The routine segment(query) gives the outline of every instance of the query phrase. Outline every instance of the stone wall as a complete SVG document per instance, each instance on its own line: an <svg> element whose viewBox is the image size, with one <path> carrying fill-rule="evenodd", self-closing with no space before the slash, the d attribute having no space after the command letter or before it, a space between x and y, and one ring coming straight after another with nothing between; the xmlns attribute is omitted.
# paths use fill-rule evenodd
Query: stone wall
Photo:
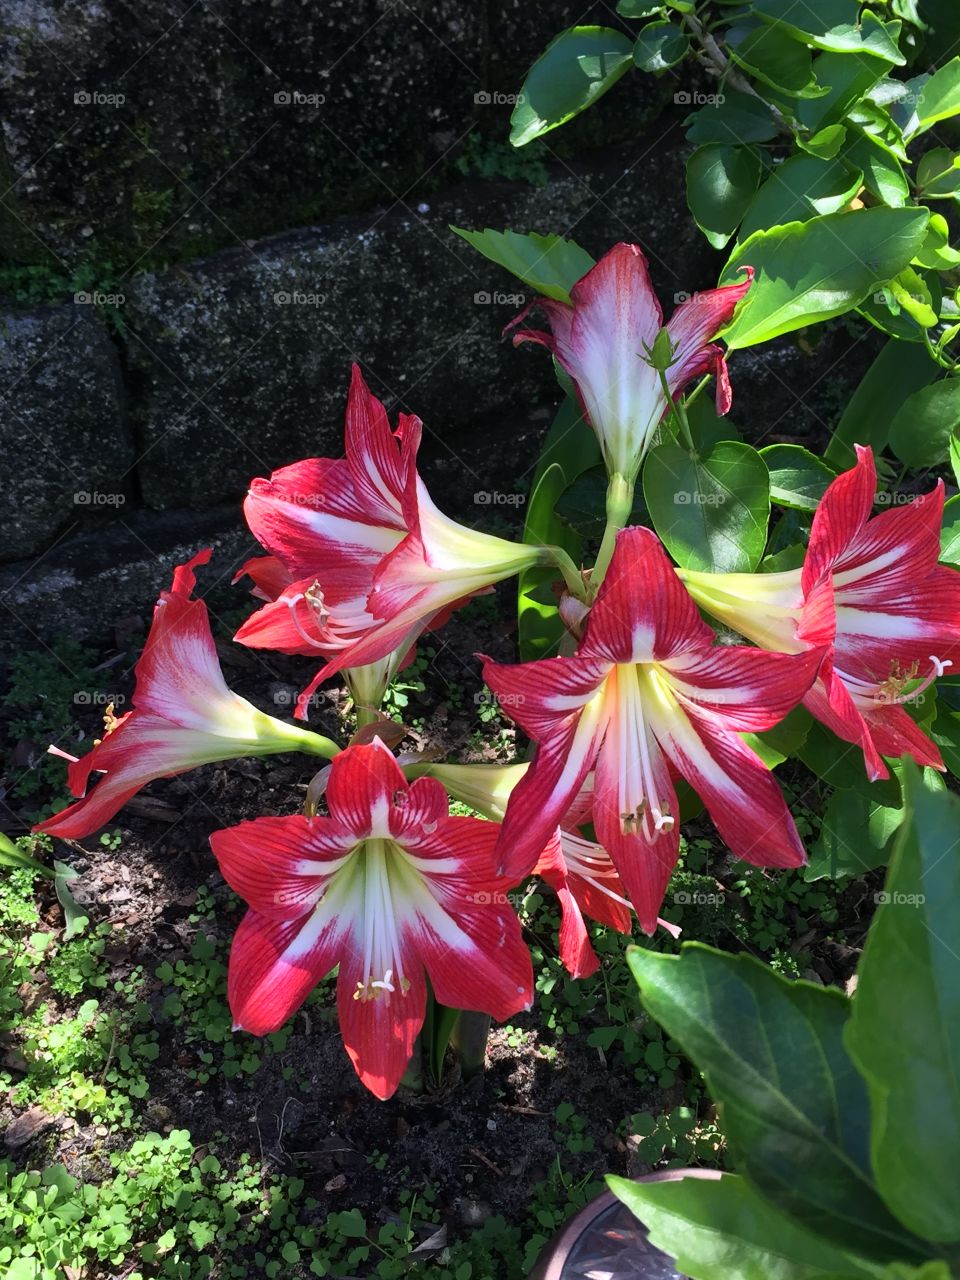
<svg viewBox="0 0 960 1280"><path fill-rule="evenodd" d="M12 481L0 557L0 596L19 639L103 628L105 618L149 602L173 562L207 541L219 547L222 580L249 549L238 506L249 478L310 454L339 452L349 366L355 359L389 407L417 412L425 420L424 467L450 513L483 524L471 496L479 489L524 490L558 392L545 353L503 341L500 331L521 304L522 285L457 239L449 225L569 234L596 255L620 238L642 243L667 310L678 293L714 283L719 264L685 210L682 109L672 106L673 80L631 75L581 120L519 154L506 145L510 102L534 56L570 20L616 22L611 9L487 0L472 6L409 0L282 4L155 1L145 8L78 0L0 0L0 145L0 456ZM791 397L788 348L752 363L755 412Z"/></svg>

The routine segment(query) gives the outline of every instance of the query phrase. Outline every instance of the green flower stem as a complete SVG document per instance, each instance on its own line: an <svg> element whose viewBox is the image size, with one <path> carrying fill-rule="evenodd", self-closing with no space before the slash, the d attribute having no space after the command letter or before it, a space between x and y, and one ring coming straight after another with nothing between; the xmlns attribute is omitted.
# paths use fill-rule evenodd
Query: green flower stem
<svg viewBox="0 0 960 1280"><path fill-rule="evenodd" d="M562 547L550 545L543 549L550 557L549 563L556 567L561 573L568 591L572 595L581 600L587 600L587 591L583 576L570 556Z"/></svg>
<svg viewBox="0 0 960 1280"><path fill-rule="evenodd" d="M665 369L660 369L658 372L664 395L668 402L671 414L677 424L680 433L690 452L695 453L696 451L685 408L681 401L675 399L670 391Z"/></svg>
<svg viewBox="0 0 960 1280"><path fill-rule="evenodd" d="M468 1079L479 1074L484 1070L486 1047L492 1019L489 1014L467 1011L462 1011L457 1021L451 1039L459 1055L463 1079Z"/></svg>
<svg viewBox="0 0 960 1280"><path fill-rule="evenodd" d="M296 737L279 749L284 750L296 749L308 754L321 756L327 759L331 759L340 753L341 747L330 739L306 729L301 729L296 732Z"/></svg>
<svg viewBox="0 0 960 1280"><path fill-rule="evenodd" d="M606 525L597 559L590 580L591 595L595 596L606 572L613 555L617 535L627 524L633 507L634 489L633 483L617 472L609 477L606 500Z"/></svg>

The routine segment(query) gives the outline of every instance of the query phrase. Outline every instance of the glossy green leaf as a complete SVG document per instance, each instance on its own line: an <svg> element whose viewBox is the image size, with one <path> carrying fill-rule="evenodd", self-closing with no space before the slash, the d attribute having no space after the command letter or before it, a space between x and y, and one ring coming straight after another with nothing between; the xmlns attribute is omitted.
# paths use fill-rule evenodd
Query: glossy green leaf
<svg viewBox="0 0 960 1280"><path fill-rule="evenodd" d="M940 213L931 213L926 235L923 243L914 260L916 264L922 267L944 271L951 270L960 264L960 251L949 247L950 229L946 219Z"/></svg>
<svg viewBox="0 0 960 1280"><path fill-rule="evenodd" d="M872 782L868 779L862 751L837 737L822 725L816 722L798 752L800 759L811 771L832 787L855 792L866 797L873 802L899 808L902 804L900 785L895 773L890 779Z"/></svg>
<svg viewBox="0 0 960 1280"><path fill-rule="evenodd" d="M859 189L862 175L837 160L823 160L815 156L801 154L792 157L775 167L756 195L745 216L738 237L745 241L754 231L763 230L788 222L806 221L813 217L838 212L849 204Z"/></svg>
<svg viewBox="0 0 960 1280"><path fill-rule="evenodd" d="M708 451L713 445L722 441L736 441L741 439L741 434L729 414L721 416L717 413L713 399L707 394L701 394L685 407L694 447L701 454Z"/></svg>
<svg viewBox="0 0 960 1280"><path fill-rule="evenodd" d="M888 861L891 839L903 820L903 809L883 805L863 794L837 789L831 797L824 812L819 837L809 850L809 862L804 871L804 880L811 881L827 877L835 880L862 875Z"/></svg>
<svg viewBox="0 0 960 1280"><path fill-rule="evenodd" d="M727 31L726 46L730 57L740 67L768 85L789 96L819 96L825 91L817 84L810 51L779 26L748 19L733 24Z"/></svg>
<svg viewBox="0 0 960 1280"><path fill-rule="evenodd" d="M642 19L661 14L665 7L663 3L653 4L646 0L619 0L615 11L621 16L632 19Z"/></svg>
<svg viewBox="0 0 960 1280"><path fill-rule="evenodd" d="M898 125L892 118L891 109L886 106L878 106L873 100L873 96L884 82L882 79L862 100L851 107L845 118L845 123L861 131L889 155L905 164L908 159L902 133Z"/></svg>
<svg viewBox="0 0 960 1280"><path fill-rule="evenodd" d="M956 1175L956 1154L960 1147L960 960L956 945L960 930L960 799L946 791L934 792L923 786L918 769L906 762L904 772L908 816L896 842L885 887L885 900L874 916L859 968L859 982L845 1043L869 1085L872 1114L872 1162L877 1185L888 1205L911 1230L934 1242L960 1241L960 1180Z"/></svg>
<svg viewBox="0 0 960 1280"><path fill-rule="evenodd" d="M781 505L807 511L815 511L826 489L838 473L820 458L801 446L795 445L776 444L761 449L760 454L767 466L770 477L770 495L772 501Z"/></svg>
<svg viewBox="0 0 960 1280"><path fill-rule="evenodd" d="M960 495L955 495L948 500L945 505L941 541L941 560L947 564L960 565Z"/></svg>
<svg viewBox="0 0 960 1280"><path fill-rule="evenodd" d="M687 140L695 144L722 143L735 145L767 141L777 136L778 128L768 108L759 98L732 90L725 89L722 102L701 107L688 118Z"/></svg>
<svg viewBox="0 0 960 1280"><path fill-rule="evenodd" d="M889 29L868 11L860 21L858 0L753 0L752 11L765 20L777 23L796 38L808 41L817 48L842 52L869 52L901 66L906 60L899 50L894 36L899 34L899 24L891 23ZM819 77L824 84L830 81Z"/></svg>
<svg viewBox="0 0 960 1280"><path fill-rule="evenodd" d="M699 227L714 248L722 249L734 234L757 191L761 172L761 160L756 150L750 147L709 144L694 151L687 160L686 183L688 204Z"/></svg>
<svg viewBox="0 0 960 1280"><path fill-rule="evenodd" d="M903 129L905 137L910 138L924 132L940 121L960 113L960 57L954 57L930 76L918 78L910 83L911 92L906 102L914 102L913 109L906 114Z"/></svg>
<svg viewBox="0 0 960 1280"><path fill-rule="evenodd" d="M871 193L890 207L903 207L910 194L910 187L900 161L868 133L848 129L846 144L843 151L843 159L850 165L862 172L864 185Z"/></svg>
<svg viewBox="0 0 960 1280"><path fill-rule="evenodd" d="M838 123L828 125L811 135L806 136L800 135L797 139L797 144L801 151L823 160L832 160L839 154L846 142L847 136L847 130L845 126Z"/></svg>
<svg viewBox="0 0 960 1280"><path fill-rule="evenodd" d="M666 71L683 60L689 50L689 41L684 31L674 23L668 20L651 23L643 28L636 39L633 54L636 65L645 71L655 73Z"/></svg>
<svg viewBox="0 0 960 1280"><path fill-rule="evenodd" d="M914 1257L911 1237L890 1215L872 1184L869 1159L870 1118L866 1088L844 1048L843 1035L849 1016L849 1002L838 990L783 978L750 955L729 955L696 943L684 945L679 956L668 956L631 946L627 961L639 987L642 1005L703 1072L710 1095L721 1111L724 1130L738 1168L765 1197L793 1216L798 1226L841 1241L851 1249L873 1248L881 1255Z"/></svg>
<svg viewBox="0 0 960 1280"><path fill-rule="evenodd" d="M717 443L702 455L691 455L674 441L665 441L649 453L643 472L643 494L653 525L677 563L686 568L719 572L750 572L757 567L766 543L770 504L768 471L761 457L751 446L733 441Z"/></svg>
<svg viewBox="0 0 960 1280"><path fill-rule="evenodd" d="M822 54L816 63L816 72L819 83L830 88L826 95L820 98L798 100L795 109L800 124L812 135L829 126L839 125L851 109L857 104L883 79L890 67L890 62L868 53L829 53Z"/></svg>
<svg viewBox="0 0 960 1280"><path fill-rule="evenodd" d="M822 1280L830 1271L846 1280L866 1280L880 1276L880 1270L868 1263L855 1261L848 1250L822 1239L761 1198L745 1179L730 1173L716 1179L684 1179L642 1184L610 1175L606 1183L648 1229L652 1243L677 1261L677 1269L697 1280Z"/></svg>
<svg viewBox="0 0 960 1280"><path fill-rule="evenodd" d="M610 89L633 64L633 42L622 32L600 26L577 26L562 32L555 38L529 71L511 116L511 144L519 147L557 127L584 110Z"/></svg>
<svg viewBox="0 0 960 1280"><path fill-rule="evenodd" d="M917 183L920 195L926 199L953 198L960 190L960 155L947 148L938 147L921 156L917 166Z"/></svg>
<svg viewBox="0 0 960 1280"><path fill-rule="evenodd" d="M897 457L909 467L919 468L935 466L948 458L951 438L960 425L960 378L950 377L934 383L910 395L894 416L889 433L889 445Z"/></svg>
<svg viewBox="0 0 960 1280"><path fill-rule="evenodd" d="M752 264L757 274L753 286L741 304L730 327L721 335L732 349L753 345L847 312L874 291L879 283L889 280L908 264L922 243L929 215L925 209L889 209L880 207L823 216L756 233L735 249L721 276L723 283L733 282L741 265Z"/></svg>
<svg viewBox="0 0 960 1280"><path fill-rule="evenodd" d="M469 231L451 225L451 230L483 255L512 273L538 293L557 300L570 302L569 290L594 264L593 258L575 242L555 235L524 234L513 231L498 232L489 228L483 231Z"/></svg>
<svg viewBox="0 0 960 1280"><path fill-rule="evenodd" d="M582 551L582 539L556 515L558 501L579 476L602 464L602 455L594 432L586 422L576 401L569 395L561 404L543 446L525 512L524 542L561 546L577 561ZM557 572L549 567L524 570L518 579L518 616L520 657L525 661L553 655L565 630L557 611L557 600L551 588Z"/></svg>
<svg viewBox="0 0 960 1280"><path fill-rule="evenodd" d="M854 391L825 451L825 459L839 468L850 467L855 461L853 444L870 445L878 452L886 447L891 423L899 408L910 395L934 381L941 371L924 349L891 341L886 344Z"/></svg>

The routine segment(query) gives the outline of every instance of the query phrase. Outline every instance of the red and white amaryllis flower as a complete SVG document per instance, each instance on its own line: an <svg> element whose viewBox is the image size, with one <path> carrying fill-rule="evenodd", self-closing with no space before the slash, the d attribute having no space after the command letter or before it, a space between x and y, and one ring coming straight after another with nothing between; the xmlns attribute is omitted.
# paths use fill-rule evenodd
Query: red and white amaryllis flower
<svg viewBox="0 0 960 1280"><path fill-rule="evenodd" d="M787 653L814 646L829 646L818 678L802 700L814 716L844 740L862 747L870 779L888 778L889 771L882 758L908 755L921 765L944 768L939 750L904 708L960 658L960 572L939 563L944 496L943 482L915 501L871 516L877 476L871 449L857 447L857 464L830 484L815 514L803 568L779 573L718 575L680 571L689 591L708 612L758 644Z"/></svg>
<svg viewBox="0 0 960 1280"><path fill-rule="evenodd" d="M602 846L584 837L577 828L592 820L592 776L563 820L565 824L551 835L530 874L539 877L556 892L561 908L559 947L560 959L573 978L589 977L600 965L589 937L585 916L625 934L632 930L632 909L610 856ZM476 765L436 764L428 766L430 776L438 777L450 795L471 806L495 822L502 822L513 789L529 769L528 763L509 765ZM660 918L656 923L678 937L680 929Z"/></svg>
<svg viewBox="0 0 960 1280"><path fill-rule="evenodd" d="M203 764L245 756L301 751L330 757L337 751L335 744L316 734L272 718L229 689L223 679L204 601L192 598L196 565L208 563L212 552L208 548L174 570L171 589L160 594L145 646L136 667L132 710L119 718L107 711L105 736L83 758L73 760L67 773L71 792L84 798L38 825L35 830L76 840L102 827L146 782L184 772ZM103 772L103 778L87 792L91 772Z"/></svg>
<svg viewBox="0 0 960 1280"><path fill-rule="evenodd" d="M550 563L550 552L477 532L446 517L435 507L415 469L422 425L416 416L401 414L397 431L392 433L383 404L368 390L358 366L354 366L346 413L346 458L305 460L253 481L244 508L250 529L271 555L245 565L260 592L274 597L241 627L235 638L243 644L294 654L322 655L327 661L301 696L297 714L303 719L307 701L320 682L343 669L390 662L392 675L423 631L441 626L456 606L533 563Z"/></svg>
<svg viewBox="0 0 960 1280"><path fill-rule="evenodd" d="M677 576L655 534L644 528L622 530L608 571L586 622L586 633L575 655L510 666L485 661L484 677L505 710L538 745L533 764L511 795L500 837L502 869L512 877L531 869L553 828L561 822L591 769L595 769L592 815L598 839L610 854L644 930L653 933L664 891L677 858L679 835L673 773L682 776L697 790L721 836L736 855L761 866L801 866L805 851L773 775L739 735L771 728L797 704L814 679L821 655L814 651L795 655L773 654L749 647L718 645Z"/></svg>
<svg viewBox="0 0 960 1280"><path fill-rule="evenodd" d="M513 337L514 345L530 341L546 346L573 379L586 416L598 436L609 474L619 474L631 483L669 405L657 371L646 358L663 326L662 309L651 285L646 257L638 245L619 243L571 288L572 304L549 298L537 298L507 328L522 322L533 306L547 314L552 332L521 328ZM717 377L716 403L719 414L727 413L733 398L722 348L710 341L731 320L735 307L751 285L753 268L743 268L749 278L742 283L695 294L678 306L666 327L672 344L673 362L665 376L672 397L678 396L693 379L709 372Z"/></svg>
<svg viewBox="0 0 960 1280"><path fill-rule="evenodd" d="M506 895L509 882L493 873L497 825L481 819L449 817L447 794L439 781L425 777L409 783L387 748L378 738L370 745L352 746L333 760L326 795L329 817L264 817L214 834L210 841L226 880L251 906L235 937L229 964L228 996L236 1027L263 1035L276 1029L297 1009L315 985L338 964L337 1005L343 1042L361 1080L378 1098L391 1097L404 1073L424 1018L427 974L437 999L449 1007L486 1012L501 1021L532 1004L532 963Z"/></svg>

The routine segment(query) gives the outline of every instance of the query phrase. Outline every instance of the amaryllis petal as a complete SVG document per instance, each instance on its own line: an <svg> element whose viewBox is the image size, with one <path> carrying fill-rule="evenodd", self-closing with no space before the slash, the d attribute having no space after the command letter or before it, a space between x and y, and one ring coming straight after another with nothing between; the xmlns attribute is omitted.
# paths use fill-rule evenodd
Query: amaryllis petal
<svg viewBox="0 0 960 1280"><path fill-rule="evenodd" d="M598 839L611 856L643 930L650 935L655 931L664 893L677 861L679 846L678 804L663 751L641 718L638 725L636 697L632 698L619 689L618 712L602 748L597 765L594 792L593 817ZM651 792L657 798L652 802L646 798Z"/></svg>
<svg viewBox="0 0 960 1280"><path fill-rule="evenodd" d="M280 1028L300 1006L312 990L334 967L347 930L347 922L320 916L279 919L267 917L250 910L240 924L232 944L228 972L228 1000L236 1029L263 1036Z"/></svg>
<svg viewBox="0 0 960 1280"><path fill-rule="evenodd" d="M804 696L803 703L816 718L839 737L860 747L863 752L868 777L873 781L888 779L889 772L875 744L868 724L843 681L829 665L825 663L818 679Z"/></svg>
<svg viewBox="0 0 960 1280"><path fill-rule="evenodd" d="M851 543L866 523L871 513L876 487L876 470L871 450L856 446L857 464L832 481L818 507L813 519L810 538L802 572L802 588L805 593L827 573L831 572L838 558Z"/></svg>
<svg viewBox="0 0 960 1280"><path fill-rule="evenodd" d="M341 1034L346 1051L361 1082L380 1100L386 1100L394 1094L408 1065L424 1019L426 1003L426 985L422 961L416 955L405 934L397 951L404 968L406 989L399 999L394 992L384 999L362 999L357 996L366 981L363 953L354 941L349 941L341 960L337 984L337 1007Z"/></svg>
<svg viewBox="0 0 960 1280"><path fill-rule="evenodd" d="M737 305L750 289L755 274L753 268L748 266L741 269L746 278L741 283L695 293L677 307L666 327L673 347L674 362L667 372L667 380L672 395L676 396L694 379L708 373L716 374L717 381L715 399L718 413L726 415L732 404L732 395L723 349L708 341L731 321Z"/></svg>
<svg viewBox="0 0 960 1280"><path fill-rule="evenodd" d="M921 766L944 770L945 765L939 748L917 724L902 706L892 705L864 713L874 747L880 755L895 758L908 756Z"/></svg>
<svg viewBox="0 0 960 1280"><path fill-rule="evenodd" d="M757 865L786 868L804 865L806 858L802 842L775 778L759 758L741 739L720 729L711 717L702 717L687 709L685 714L671 717L668 724L658 721L656 732L673 765L695 788L721 836L735 855Z"/></svg>
<svg viewBox="0 0 960 1280"><path fill-rule="evenodd" d="M600 660L572 662L561 657L514 665L500 664L481 654L484 680L495 696L499 705L534 741L540 741L562 721L585 706L597 691L604 680L609 664Z"/></svg>
<svg viewBox="0 0 960 1280"><path fill-rule="evenodd" d="M260 916L281 919L296 919L312 911L325 892L327 881L341 868L354 847L355 841L340 825L322 817L310 819L296 815L288 817L261 817L212 834L209 840L225 880Z"/></svg>
<svg viewBox="0 0 960 1280"><path fill-rule="evenodd" d="M704 651L684 654L666 661L663 665L670 677L671 690L681 703L703 714L713 714L727 731L756 733L772 728L798 704L798 689L810 688L824 656L824 650L811 650L796 654L771 653L743 646L718 645Z"/></svg>
<svg viewBox="0 0 960 1280"><path fill-rule="evenodd" d="M293 580L291 573L277 556L267 555L250 558L238 569L232 580L235 585L243 576L249 576L254 583L251 594L265 601L274 601Z"/></svg>
<svg viewBox="0 0 960 1280"><path fill-rule="evenodd" d="M494 902L459 907L455 913L434 913L434 918L421 917L422 927L417 936L417 946L424 959L438 1001L448 1007L483 1010L502 1022L519 1011L531 1008L533 997L533 975L530 955L523 943L518 921L502 891Z"/></svg>
<svg viewBox="0 0 960 1280"><path fill-rule="evenodd" d="M665 661L674 655L710 645L714 635L700 617L694 601L679 580L656 534L646 528L632 527L622 531L617 538L617 553L609 567L587 621L585 635L577 653L582 657L612 662Z"/></svg>

